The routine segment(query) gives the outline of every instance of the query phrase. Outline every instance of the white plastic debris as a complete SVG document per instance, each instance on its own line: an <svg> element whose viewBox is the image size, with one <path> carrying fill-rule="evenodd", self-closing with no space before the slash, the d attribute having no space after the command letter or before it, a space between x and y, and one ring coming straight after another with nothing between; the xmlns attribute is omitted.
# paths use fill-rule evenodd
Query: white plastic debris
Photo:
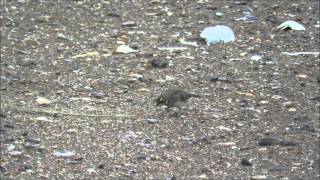
<svg viewBox="0 0 320 180"><path fill-rule="evenodd" d="M117 53L124 53L124 54L137 52L137 50L135 50L130 47L126 45L120 45L116 50Z"/></svg>
<svg viewBox="0 0 320 180"><path fill-rule="evenodd" d="M287 28L289 28L293 30L305 30L304 26L301 24L295 21L293 21L289 20L291 21L286 21L281 24L277 27L278 29L283 30Z"/></svg>
<svg viewBox="0 0 320 180"><path fill-rule="evenodd" d="M211 27L207 27L201 32L200 37L206 39L208 45L212 44L225 43L231 42L235 40L235 36L234 33L230 27L222 25L216 25L218 26Z"/></svg>
<svg viewBox="0 0 320 180"><path fill-rule="evenodd" d="M67 150L63 150L65 151L54 151L53 156L60 157L70 157L75 155L75 152Z"/></svg>
<svg viewBox="0 0 320 180"><path fill-rule="evenodd" d="M306 55L313 55L318 56L320 53L320 52L282 52L280 53L285 54L291 56Z"/></svg>

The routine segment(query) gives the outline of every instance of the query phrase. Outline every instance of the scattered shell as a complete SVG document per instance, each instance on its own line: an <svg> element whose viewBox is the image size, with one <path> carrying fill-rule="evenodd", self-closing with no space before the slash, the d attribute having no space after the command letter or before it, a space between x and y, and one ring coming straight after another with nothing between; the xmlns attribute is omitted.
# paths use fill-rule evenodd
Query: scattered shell
<svg viewBox="0 0 320 180"><path fill-rule="evenodd" d="M203 174L199 176L198 175L197 179L209 179L207 175Z"/></svg>
<svg viewBox="0 0 320 180"><path fill-rule="evenodd" d="M36 118L33 120L40 121L49 122L53 122L53 121L49 119L50 118L43 116L41 116Z"/></svg>
<svg viewBox="0 0 320 180"><path fill-rule="evenodd" d="M69 129L68 128L67 133L77 133L77 129Z"/></svg>
<svg viewBox="0 0 320 180"><path fill-rule="evenodd" d="M62 151L53 151L55 152L51 155L58 157L62 157L67 158L75 155L75 152L73 151L66 150Z"/></svg>
<svg viewBox="0 0 320 180"><path fill-rule="evenodd" d="M39 105L47 105L51 104L51 101L47 99L42 97L38 97L36 100L36 103Z"/></svg>
<svg viewBox="0 0 320 180"><path fill-rule="evenodd" d="M124 53L124 54L137 52L137 50L133 49L130 47L126 45L120 45L116 50L117 53Z"/></svg>
<svg viewBox="0 0 320 180"><path fill-rule="evenodd" d="M283 30L289 28L293 30L305 30L304 26L301 24L295 21L286 21L284 22L277 27L278 29Z"/></svg>
<svg viewBox="0 0 320 180"><path fill-rule="evenodd" d="M167 75L165 77L166 82L167 81L174 81L176 79L174 77Z"/></svg>

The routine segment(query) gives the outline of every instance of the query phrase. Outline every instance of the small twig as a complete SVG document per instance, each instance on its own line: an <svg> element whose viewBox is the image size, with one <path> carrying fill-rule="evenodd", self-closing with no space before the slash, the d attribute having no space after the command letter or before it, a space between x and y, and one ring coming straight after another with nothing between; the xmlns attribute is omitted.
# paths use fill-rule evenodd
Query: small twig
<svg viewBox="0 0 320 180"><path fill-rule="evenodd" d="M19 108L14 108L14 110L21 111L29 113L41 113L53 115L59 114L64 115L79 116L96 117L132 117L135 115L121 114L86 114L72 113L56 111L52 111L36 109L27 109L23 108L17 109Z"/></svg>

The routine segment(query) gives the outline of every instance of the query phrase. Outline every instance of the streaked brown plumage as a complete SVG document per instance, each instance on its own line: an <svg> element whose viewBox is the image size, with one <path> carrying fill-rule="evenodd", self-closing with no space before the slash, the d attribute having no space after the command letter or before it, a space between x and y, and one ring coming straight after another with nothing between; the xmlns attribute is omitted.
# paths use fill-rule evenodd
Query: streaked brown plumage
<svg viewBox="0 0 320 180"><path fill-rule="evenodd" d="M156 105L165 105L169 108L172 107L177 107L180 109L186 101L192 97L201 97L198 95L186 92L180 89L174 88L166 91L159 95L159 96L156 100Z"/></svg>

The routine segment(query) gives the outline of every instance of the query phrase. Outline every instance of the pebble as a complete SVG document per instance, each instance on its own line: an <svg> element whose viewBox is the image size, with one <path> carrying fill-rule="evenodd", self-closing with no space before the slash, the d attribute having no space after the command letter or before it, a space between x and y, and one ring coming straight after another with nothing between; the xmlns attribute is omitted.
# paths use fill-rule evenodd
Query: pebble
<svg viewBox="0 0 320 180"><path fill-rule="evenodd" d="M177 177L174 175L170 176L169 176L164 179L166 180L177 180Z"/></svg>
<svg viewBox="0 0 320 180"><path fill-rule="evenodd" d="M128 173L129 176L132 176L136 174L136 170L129 170Z"/></svg>
<svg viewBox="0 0 320 180"><path fill-rule="evenodd" d="M82 162L83 158L83 157L79 155L75 155L73 156L69 159L68 160L67 162L70 164L80 164Z"/></svg>
<svg viewBox="0 0 320 180"><path fill-rule="evenodd" d="M28 164L24 164L22 168L25 170L29 170L32 169L32 165Z"/></svg>
<svg viewBox="0 0 320 180"><path fill-rule="evenodd" d="M35 149L39 147L40 145L41 144L32 143L28 142L26 143L25 144L25 148L31 149Z"/></svg>
<svg viewBox="0 0 320 180"><path fill-rule="evenodd" d="M161 59L154 59L150 61L150 63L153 67L160 68L164 68L168 67L169 62L167 60Z"/></svg>
<svg viewBox="0 0 320 180"><path fill-rule="evenodd" d="M264 57L260 55L253 55L253 57L252 55L250 59L253 61L258 61L262 59Z"/></svg>
<svg viewBox="0 0 320 180"><path fill-rule="evenodd" d="M278 100L283 99L284 99L282 96L278 95L274 95L270 98Z"/></svg>
<svg viewBox="0 0 320 180"><path fill-rule="evenodd" d="M315 128L307 124L304 125L298 129L301 130L311 132L316 132Z"/></svg>
<svg viewBox="0 0 320 180"><path fill-rule="evenodd" d="M280 145L283 146L297 146L297 142L294 141L284 140L280 142Z"/></svg>
<svg viewBox="0 0 320 180"><path fill-rule="evenodd" d="M39 121L48 122L54 122L47 117L43 116L40 117L34 118L35 121Z"/></svg>
<svg viewBox="0 0 320 180"><path fill-rule="evenodd" d="M105 168L105 164L100 164L96 167L99 169L104 169Z"/></svg>
<svg viewBox="0 0 320 180"><path fill-rule="evenodd" d="M105 93L99 92L92 92L91 95L96 98L99 99L101 99L105 97Z"/></svg>
<svg viewBox="0 0 320 180"><path fill-rule="evenodd" d="M28 67L37 65L37 64L34 60L26 59L27 60L23 60L18 63L23 67Z"/></svg>
<svg viewBox="0 0 320 180"><path fill-rule="evenodd" d="M258 145L263 146L279 145L281 141L281 139L273 137L265 137L263 138L262 138L258 141Z"/></svg>
<svg viewBox="0 0 320 180"><path fill-rule="evenodd" d="M148 158L146 156L142 154L138 154L137 156L136 154L136 159L139 160L146 160Z"/></svg>
<svg viewBox="0 0 320 180"><path fill-rule="evenodd" d="M283 103L283 107L284 106L288 108L290 108L294 107L294 103L291 101L287 101Z"/></svg>
<svg viewBox="0 0 320 180"><path fill-rule="evenodd" d="M12 151L7 153L9 154L9 155L17 157L22 155L23 153L20 151Z"/></svg>
<svg viewBox="0 0 320 180"><path fill-rule="evenodd" d="M27 138L27 141L31 143L34 143L38 144L42 141L41 140L40 138Z"/></svg>
<svg viewBox="0 0 320 180"><path fill-rule="evenodd" d="M146 121L151 124L155 124L155 123L159 122L159 120L155 118L147 118Z"/></svg>
<svg viewBox="0 0 320 180"><path fill-rule="evenodd" d="M123 22L122 25L122 26L127 27L132 27L136 26L136 23L133 21L125 21L127 22Z"/></svg>
<svg viewBox="0 0 320 180"><path fill-rule="evenodd" d="M38 16L36 19L37 22L44 23L48 23L50 18L50 16L47 16L43 15L45 16L41 15L43 16Z"/></svg>
<svg viewBox="0 0 320 180"><path fill-rule="evenodd" d="M57 33L57 39L66 40L68 38L62 33Z"/></svg>
<svg viewBox="0 0 320 180"><path fill-rule="evenodd" d="M253 176L252 175L251 180L261 180L268 179L268 177L264 175L255 175L257 176Z"/></svg>
<svg viewBox="0 0 320 180"><path fill-rule="evenodd" d="M199 176L198 175L197 179L209 179L207 175L203 174Z"/></svg>
<svg viewBox="0 0 320 180"><path fill-rule="evenodd" d="M0 173L5 173L7 170L5 167L1 166L0 167Z"/></svg>
<svg viewBox="0 0 320 180"><path fill-rule="evenodd" d="M269 101L261 100L261 102L260 100L258 104L260 105L264 105L269 103Z"/></svg>
<svg viewBox="0 0 320 180"><path fill-rule="evenodd" d="M232 83L232 80L230 78L224 77L211 77L210 80L210 82L215 82L219 81L223 82Z"/></svg>
<svg viewBox="0 0 320 180"><path fill-rule="evenodd" d="M310 100L316 101L320 102L320 96L317 96L310 98Z"/></svg>
<svg viewBox="0 0 320 180"><path fill-rule="evenodd" d="M36 100L36 103L39 105L47 105L51 104L51 101L47 99L42 97L38 97Z"/></svg>

